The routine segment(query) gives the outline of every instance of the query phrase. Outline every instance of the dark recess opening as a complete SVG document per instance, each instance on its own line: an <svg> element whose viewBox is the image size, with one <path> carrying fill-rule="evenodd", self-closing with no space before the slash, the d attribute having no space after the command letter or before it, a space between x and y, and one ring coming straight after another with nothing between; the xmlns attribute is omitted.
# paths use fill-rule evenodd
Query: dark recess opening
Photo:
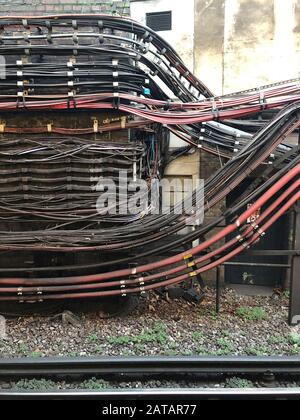
<svg viewBox="0 0 300 420"><path fill-rule="evenodd" d="M155 31L165 31L172 30L172 13L171 11L168 11L164 12L146 13L146 24Z"/></svg>

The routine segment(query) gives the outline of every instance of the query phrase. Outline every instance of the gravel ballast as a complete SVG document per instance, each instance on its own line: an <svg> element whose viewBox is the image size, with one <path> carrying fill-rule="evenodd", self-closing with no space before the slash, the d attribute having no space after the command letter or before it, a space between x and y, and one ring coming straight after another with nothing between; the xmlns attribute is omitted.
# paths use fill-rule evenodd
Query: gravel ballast
<svg viewBox="0 0 300 420"><path fill-rule="evenodd" d="M288 297L284 295L269 297L251 297L239 296L232 290L224 291L222 297L222 309L220 315L215 314L214 290L209 290L205 301L199 306L180 300L165 300L154 294L148 296L132 314L125 317L106 318L102 312L77 314L78 322L66 322L65 316L31 316L6 319L6 333L0 341L0 357L94 356L164 355L168 356L183 355L248 355L253 356L300 355L300 329L289 327L287 323L288 315Z"/></svg>

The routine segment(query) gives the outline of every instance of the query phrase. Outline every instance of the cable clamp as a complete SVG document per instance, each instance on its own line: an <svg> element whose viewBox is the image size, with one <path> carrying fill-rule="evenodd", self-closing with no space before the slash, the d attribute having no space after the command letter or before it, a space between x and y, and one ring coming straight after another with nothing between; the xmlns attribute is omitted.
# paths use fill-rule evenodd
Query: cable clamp
<svg viewBox="0 0 300 420"><path fill-rule="evenodd" d="M69 91L68 94L69 97L74 97L74 91Z"/></svg>
<svg viewBox="0 0 300 420"><path fill-rule="evenodd" d="M72 71L68 71L67 74L68 77L70 78L74 77L74 72Z"/></svg>
<svg viewBox="0 0 300 420"><path fill-rule="evenodd" d="M131 272L132 275L136 275L137 273L137 268L133 268Z"/></svg>
<svg viewBox="0 0 300 420"><path fill-rule="evenodd" d="M263 90L259 89L259 102L261 106L261 110L265 110L266 108L266 103L265 92Z"/></svg>
<svg viewBox="0 0 300 420"><path fill-rule="evenodd" d="M125 293L126 286L126 282L127 281L124 280L120 281L120 286L122 294L122 297L126 297L127 295L126 291Z"/></svg>
<svg viewBox="0 0 300 420"><path fill-rule="evenodd" d="M119 60L115 59L113 59L112 62L112 66L117 67L119 63Z"/></svg>
<svg viewBox="0 0 300 420"><path fill-rule="evenodd" d="M194 278L192 277L197 277L197 275L198 275L196 271L192 271L194 272L189 273L189 277Z"/></svg>
<svg viewBox="0 0 300 420"><path fill-rule="evenodd" d="M23 66L23 60L17 60L16 63L17 66Z"/></svg>
<svg viewBox="0 0 300 420"><path fill-rule="evenodd" d="M23 71L17 71L17 77L23 77Z"/></svg>
<svg viewBox="0 0 300 420"><path fill-rule="evenodd" d="M73 87L74 85L74 81L68 81L68 87Z"/></svg>
<svg viewBox="0 0 300 420"><path fill-rule="evenodd" d="M241 245L246 249L250 249L250 245L249 242L245 242Z"/></svg>
<svg viewBox="0 0 300 420"><path fill-rule="evenodd" d="M121 128L124 129L126 128L126 124L127 120L126 116L122 117L121 118Z"/></svg>
<svg viewBox="0 0 300 420"><path fill-rule="evenodd" d="M115 78L119 77L119 73L117 72L113 72L113 77Z"/></svg>
<svg viewBox="0 0 300 420"><path fill-rule="evenodd" d="M73 68L74 66L74 61L71 60L67 62L67 67L69 68Z"/></svg>
<svg viewBox="0 0 300 420"><path fill-rule="evenodd" d="M241 225L239 218L236 222L236 226L239 228Z"/></svg>
<svg viewBox="0 0 300 420"><path fill-rule="evenodd" d="M94 119L93 122L93 127L94 133L98 133L99 125L99 121L96 119Z"/></svg>
<svg viewBox="0 0 300 420"><path fill-rule="evenodd" d="M119 87L119 82L113 82L113 87L116 87L114 88Z"/></svg>
<svg viewBox="0 0 300 420"><path fill-rule="evenodd" d="M244 242L244 237L243 239L242 235L239 235L235 238L239 241L237 242Z"/></svg>
<svg viewBox="0 0 300 420"><path fill-rule="evenodd" d="M19 87L23 87L24 86L24 82L22 81L17 81L17 86Z"/></svg>
<svg viewBox="0 0 300 420"><path fill-rule="evenodd" d="M48 123L47 126L47 132L50 133L52 132L53 124L54 123Z"/></svg>

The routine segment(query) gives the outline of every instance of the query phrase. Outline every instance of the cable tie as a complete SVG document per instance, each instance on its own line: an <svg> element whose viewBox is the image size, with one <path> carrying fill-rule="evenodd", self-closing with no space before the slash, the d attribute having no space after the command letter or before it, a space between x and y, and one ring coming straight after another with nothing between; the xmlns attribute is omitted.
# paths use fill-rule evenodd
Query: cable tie
<svg viewBox="0 0 300 420"><path fill-rule="evenodd" d="M113 87L119 87L119 82L113 82Z"/></svg>
<svg viewBox="0 0 300 420"><path fill-rule="evenodd" d="M120 75L119 74L118 72L113 72L113 77L116 78Z"/></svg>
<svg viewBox="0 0 300 420"><path fill-rule="evenodd" d="M245 242L241 245L246 249L249 249L250 247L250 246L249 242Z"/></svg>
<svg viewBox="0 0 300 420"><path fill-rule="evenodd" d="M48 123L47 126L47 132L50 133L52 132L53 123Z"/></svg>
<svg viewBox="0 0 300 420"><path fill-rule="evenodd" d="M238 153L239 151L240 150L235 148L233 151L234 153Z"/></svg>
<svg viewBox="0 0 300 420"><path fill-rule="evenodd" d="M237 242L243 242L244 240L245 239L241 236L243 235L239 235L235 238L239 241Z"/></svg>
<svg viewBox="0 0 300 420"><path fill-rule="evenodd" d="M74 62L70 60L71 61L67 62L67 67L72 68L74 67Z"/></svg>
<svg viewBox="0 0 300 420"><path fill-rule="evenodd" d="M94 122L93 127L94 133L98 133L99 123L100 122L96 119L94 119Z"/></svg>
<svg viewBox="0 0 300 420"><path fill-rule="evenodd" d="M5 128L6 124L5 122L1 122L0 125L0 133L4 133L5 132Z"/></svg>
<svg viewBox="0 0 300 420"><path fill-rule="evenodd" d="M115 67L117 67L119 63L119 60L115 59L112 60L112 65Z"/></svg>
<svg viewBox="0 0 300 420"><path fill-rule="evenodd" d="M73 87L74 85L74 81L68 81L68 87Z"/></svg>
<svg viewBox="0 0 300 420"><path fill-rule="evenodd" d="M190 273L189 272L189 277L197 277L197 273L198 272L194 271Z"/></svg>
<svg viewBox="0 0 300 420"><path fill-rule="evenodd" d="M23 87L24 86L24 82L22 81L17 81L17 86L19 87Z"/></svg>
<svg viewBox="0 0 300 420"><path fill-rule="evenodd" d="M17 66L23 66L23 60L17 60L16 63Z"/></svg>
<svg viewBox="0 0 300 420"><path fill-rule="evenodd" d="M79 41L78 36L77 34L73 34L73 38L72 36L73 42L74 44L78 45Z"/></svg>
<svg viewBox="0 0 300 420"><path fill-rule="evenodd" d="M126 128L126 125L127 119L124 115L124 117L121 117L121 128L124 129Z"/></svg>
<svg viewBox="0 0 300 420"><path fill-rule="evenodd" d="M132 275L136 275L137 273L137 268L133 268L131 273Z"/></svg>
<svg viewBox="0 0 300 420"><path fill-rule="evenodd" d="M241 225L239 218L236 222L236 226L239 228Z"/></svg>
<svg viewBox="0 0 300 420"><path fill-rule="evenodd" d="M69 97L74 97L74 91L69 91L68 94Z"/></svg>
<svg viewBox="0 0 300 420"><path fill-rule="evenodd" d="M67 74L68 77L70 78L74 77L74 72L72 71L68 71Z"/></svg>
<svg viewBox="0 0 300 420"><path fill-rule="evenodd" d="M23 71L17 71L17 77L23 77Z"/></svg>

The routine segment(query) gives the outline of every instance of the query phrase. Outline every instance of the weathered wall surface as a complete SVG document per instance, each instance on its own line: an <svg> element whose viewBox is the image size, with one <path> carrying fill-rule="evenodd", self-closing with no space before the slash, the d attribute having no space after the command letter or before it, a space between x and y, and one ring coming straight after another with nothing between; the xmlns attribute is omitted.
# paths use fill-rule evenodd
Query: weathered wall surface
<svg viewBox="0 0 300 420"><path fill-rule="evenodd" d="M129 14L130 8L129 0L122 0L118 1L108 0L0 0L0 15L13 14L18 15L25 14L29 14L31 15L48 13L46 14L67 13L107 13L116 12L120 14L127 15Z"/></svg>
<svg viewBox="0 0 300 420"><path fill-rule="evenodd" d="M173 46L182 58L188 67L192 70L194 69L194 0L149 0L145 1L131 1L131 16L138 21L144 24L146 23L146 14L148 13L166 11L172 11L172 31L163 31L159 33L168 42Z"/></svg>
<svg viewBox="0 0 300 420"><path fill-rule="evenodd" d="M195 71L216 94L226 93L295 77L299 76L300 62L300 0L196 0L195 11Z"/></svg>

